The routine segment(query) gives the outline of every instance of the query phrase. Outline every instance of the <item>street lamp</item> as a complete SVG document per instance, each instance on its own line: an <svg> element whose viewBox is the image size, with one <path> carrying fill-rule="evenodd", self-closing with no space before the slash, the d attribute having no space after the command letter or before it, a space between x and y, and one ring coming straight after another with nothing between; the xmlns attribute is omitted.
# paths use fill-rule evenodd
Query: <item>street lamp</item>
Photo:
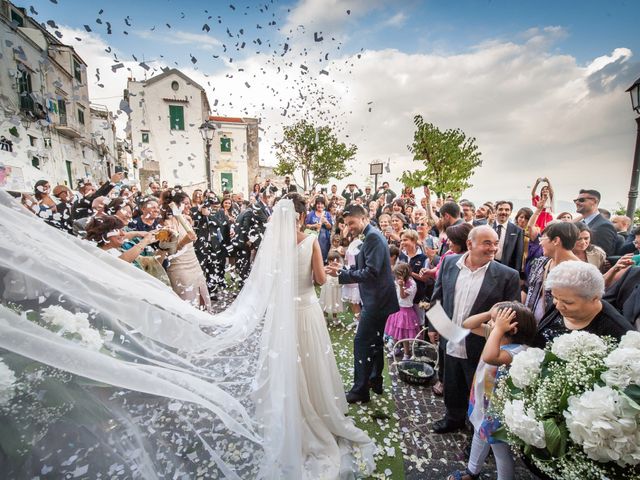
<svg viewBox="0 0 640 480"><path fill-rule="evenodd" d="M636 119L637 131L635 149L630 188L628 196L628 202L626 214L632 220L628 231L630 231L634 223L635 216L636 202L638 195L638 187L640 170L640 78L638 78L630 88L625 91L630 93L633 110L639 115Z"/></svg>
<svg viewBox="0 0 640 480"><path fill-rule="evenodd" d="M211 145L214 135L216 129L212 121L205 121L199 128L199 130L203 140L205 141L206 167L207 188L212 191L211 168L211 164L210 153Z"/></svg>

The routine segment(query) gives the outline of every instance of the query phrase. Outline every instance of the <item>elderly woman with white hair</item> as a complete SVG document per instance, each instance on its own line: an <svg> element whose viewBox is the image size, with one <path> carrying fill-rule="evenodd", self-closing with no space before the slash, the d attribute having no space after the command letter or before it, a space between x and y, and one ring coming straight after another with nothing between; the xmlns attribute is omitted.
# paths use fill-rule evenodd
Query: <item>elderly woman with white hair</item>
<svg viewBox="0 0 640 480"><path fill-rule="evenodd" d="M555 267L548 275L544 286L551 291L555 308L547 312L544 318L540 321L536 338L535 345L542 348L547 344L560 335L576 330L583 331L600 336L610 336L618 340L628 331L633 329L632 325L611 305L602 299L604 291L604 280L601 273L594 265L576 260L563 262Z"/></svg>

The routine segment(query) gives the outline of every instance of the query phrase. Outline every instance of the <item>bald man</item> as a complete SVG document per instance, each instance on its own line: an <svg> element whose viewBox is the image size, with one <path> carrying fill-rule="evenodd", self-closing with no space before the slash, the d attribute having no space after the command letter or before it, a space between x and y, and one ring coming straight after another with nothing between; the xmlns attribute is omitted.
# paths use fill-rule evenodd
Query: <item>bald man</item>
<svg viewBox="0 0 640 480"><path fill-rule="evenodd" d="M495 256L499 246L499 239L495 230L487 225L475 227L470 231L467 242L468 252L443 258L431 302L440 301L444 310L454 323L461 326L463 321L470 316L489 311L497 302L518 300L520 296L519 275L517 271L496 261ZM434 423L434 433L446 433L464 428L469 396L474 374L478 364L485 342L484 338L470 333L465 339L458 343L449 342L441 338L440 342L445 342L444 373L444 395L446 414L444 418Z"/></svg>

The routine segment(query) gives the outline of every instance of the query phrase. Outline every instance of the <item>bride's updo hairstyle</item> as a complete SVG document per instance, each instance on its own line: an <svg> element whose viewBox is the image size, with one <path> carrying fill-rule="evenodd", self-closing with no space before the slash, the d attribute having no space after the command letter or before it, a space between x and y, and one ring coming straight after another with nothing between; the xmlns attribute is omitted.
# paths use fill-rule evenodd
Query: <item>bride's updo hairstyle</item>
<svg viewBox="0 0 640 480"><path fill-rule="evenodd" d="M306 202L303 196L298 193L288 193L284 198L291 200L293 203L295 211L298 215L307 214Z"/></svg>

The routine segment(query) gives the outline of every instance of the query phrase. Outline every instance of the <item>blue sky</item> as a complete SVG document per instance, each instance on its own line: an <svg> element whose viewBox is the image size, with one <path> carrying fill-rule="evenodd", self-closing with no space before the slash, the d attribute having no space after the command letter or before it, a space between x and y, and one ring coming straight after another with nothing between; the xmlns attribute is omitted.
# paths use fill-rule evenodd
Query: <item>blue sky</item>
<svg viewBox="0 0 640 480"><path fill-rule="evenodd" d="M405 2L387 2L361 13L358 6L352 7L350 16L346 12L349 6L345 4L343 15L348 21L343 29L351 38L342 46L345 52L352 53L360 49L376 49L393 48L406 52L459 53L489 40L517 40L527 29L548 26L560 26L566 30L566 37L556 44L557 52L571 54L581 63L621 46L635 50L640 42L637 23L637 3L630 1L555 1L461 0L448 2L419 0L409 0ZM207 34L228 45L233 56L240 58L253 51L269 49L250 43L257 38L272 42L273 50L278 50L288 32L282 31L289 11L295 7L295 2L264 1L260 2L224 1L220 2L184 1L130 1L116 0L102 3L73 0L58 0L56 4L49 0L33 2L40 21L52 20L80 29L86 24L109 40L109 44L128 54L150 58L168 57L180 64L191 60L185 53L197 54L197 48L190 52L142 40L135 33L142 30L166 33L177 30L200 34L205 23L212 29ZM239 53L231 46L239 39L231 39L226 32L227 26L234 35L243 29L242 41L248 44L245 51ZM202 58L209 68L215 68L216 62L209 58ZM113 34L107 35L106 20L111 22ZM125 24L125 17L129 17L131 26ZM102 26L96 23L97 17L103 21ZM221 48L216 48L214 53L223 53ZM267 25L271 21L277 21L275 26ZM307 30L309 38L315 32ZM217 22L220 15L223 24Z"/></svg>
<svg viewBox="0 0 640 480"><path fill-rule="evenodd" d="M474 187L465 195L479 202L500 194L515 200L528 198L527 188L539 175L553 178L560 198L571 199L579 188L596 187L602 190L605 204L623 203L635 138L635 125L625 89L640 75L637 1L530 1L312 0L262 2L130 1L116 0L102 3L71 0L33 2L39 21L55 20L65 35L62 40L73 45L88 63L89 77L100 68L102 87L94 80L89 85L92 98L116 110L126 83L126 68L112 75L113 55L104 51L111 46L137 79L146 74L136 64L144 58L156 71L165 66L180 68L205 87L215 114L261 117L263 132L260 155L265 163L275 163L271 145L281 137L282 126L303 118L332 126L342 139L359 146L351 180L360 184L370 180L366 174L370 161L390 160L392 185L404 170L418 168L407 149L413 135L412 117L418 113L442 128L460 128L477 139L485 163L472 179ZM604 164L622 175L605 178L595 173ZM111 22L112 34L107 34L106 21ZM93 32L87 35L84 25L89 25ZM211 31L201 30L206 22Z"/></svg>

